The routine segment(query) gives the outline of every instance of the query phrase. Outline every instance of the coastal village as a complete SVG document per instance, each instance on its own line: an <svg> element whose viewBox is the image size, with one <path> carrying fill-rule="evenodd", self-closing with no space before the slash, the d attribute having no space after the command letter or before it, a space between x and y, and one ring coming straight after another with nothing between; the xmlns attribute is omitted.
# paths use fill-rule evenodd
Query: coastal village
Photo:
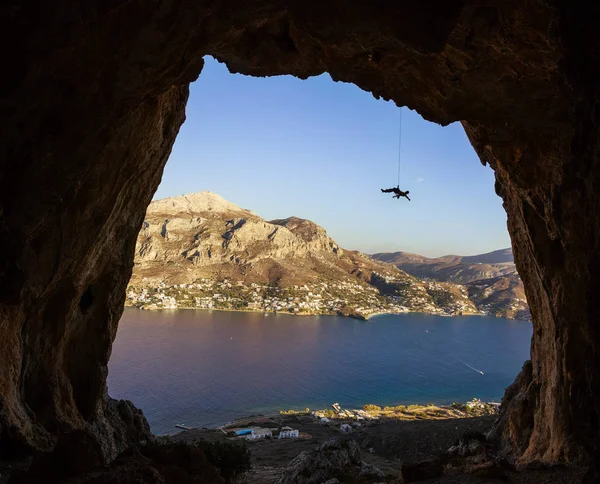
<svg viewBox="0 0 600 484"><path fill-rule="evenodd" d="M408 476L407 460L422 459L433 451L438 455L445 452L450 456L485 452L484 445L481 440L482 434L497 417L498 404L474 399L468 403L444 406L428 405L413 405L385 407L369 404L360 409L346 409L336 402L327 409L313 411L309 409L280 411L278 415L255 415L236 419L218 428L187 428L182 425L176 426L185 430L170 437L175 441L192 443L200 441L236 450L238 456L243 456L251 466L245 467L246 474L237 481L244 484L319 482L414 482ZM472 441L456 440L461 436L469 436ZM316 476L317 480L308 481L302 476ZM340 479L329 480L330 474L337 475ZM405 462L402 466L398 466L398 458ZM437 466L436 475L443 473ZM349 450L352 458L346 457ZM359 479L350 479L351 474Z"/></svg>
<svg viewBox="0 0 600 484"><path fill-rule="evenodd" d="M167 309L202 309L239 310L286 313L303 315L324 314L336 314L364 319L376 314L387 313L395 314L413 311L442 315L482 314L468 298L467 290L463 288L452 292L444 288L443 284L431 281L400 282L375 274L375 285L343 281L311 283L282 288L274 285L253 283L245 284L240 281L200 279L194 282L171 285L161 281L157 286L128 287L126 305L148 310Z"/></svg>
<svg viewBox="0 0 600 484"><path fill-rule="evenodd" d="M466 265L460 269L487 278L471 285L472 280L448 281L425 275L410 274L392 264L360 252L343 249L329 237L324 229L313 222L295 217L267 221L209 191L151 202L137 242L135 262L125 305L149 310L164 309L210 309L274 312L303 315L322 314L338 314L364 319L379 313L419 312L448 316L476 314L522 319L528 319L527 304L520 290L522 284L519 278L511 275L489 279L499 273L498 267ZM433 262L445 268L445 261Z"/></svg>
<svg viewBox="0 0 600 484"><path fill-rule="evenodd" d="M260 415L238 418L216 429L229 439L234 440L257 441L267 439L312 439L311 435L305 431L288 425L292 422L305 423L316 423L347 434L363 427L368 427L392 420L400 421L458 419L497 415L499 410L499 403L482 401L477 398L463 404L455 403L451 405L441 406L431 404L425 405L409 405L387 406L382 407L372 404L367 404L361 409L345 409L338 403L332 404L330 409L325 409L312 411L308 408L301 410L283 410L279 412L279 417L272 417ZM194 428L181 424L176 424L177 428L193 432Z"/></svg>

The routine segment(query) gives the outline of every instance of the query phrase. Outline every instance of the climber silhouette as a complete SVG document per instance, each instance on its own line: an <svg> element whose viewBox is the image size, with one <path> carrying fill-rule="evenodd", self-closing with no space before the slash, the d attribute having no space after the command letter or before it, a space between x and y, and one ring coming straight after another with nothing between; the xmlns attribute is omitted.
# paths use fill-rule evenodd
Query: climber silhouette
<svg viewBox="0 0 600 484"><path fill-rule="evenodd" d="M408 196L409 192L408 190L404 192L404 191L400 190L398 185L398 187L391 188L387 189L381 189L382 194L383 193L393 193L396 195L392 198L397 198L398 200L401 196L407 198L410 202L410 198Z"/></svg>

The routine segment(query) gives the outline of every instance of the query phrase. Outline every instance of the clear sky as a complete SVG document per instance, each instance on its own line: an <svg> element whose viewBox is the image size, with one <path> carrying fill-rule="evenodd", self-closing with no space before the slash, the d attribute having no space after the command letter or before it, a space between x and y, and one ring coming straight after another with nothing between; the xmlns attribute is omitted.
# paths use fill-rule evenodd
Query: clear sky
<svg viewBox="0 0 600 484"><path fill-rule="evenodd" d="M186 120L177 139L155 199L205 190L212 191L268 220L296 216L309 219L324 227L332 238L343 247L369 253L400 250L435 256L450 254L470 255L510 247L502 201L494 192L494 178L491 168L482 166L459 123L444 127L423 120L418 113L402 107L401 189L410 191L412 201L392 199L391 194L382 194L379 189L396 186L400 116L399 108L392 103L376 99L352 84L336 83L326 74L303 81L289 76L258 78L230 74L224 65L209 57L199 79L192 85Z"/></svg>

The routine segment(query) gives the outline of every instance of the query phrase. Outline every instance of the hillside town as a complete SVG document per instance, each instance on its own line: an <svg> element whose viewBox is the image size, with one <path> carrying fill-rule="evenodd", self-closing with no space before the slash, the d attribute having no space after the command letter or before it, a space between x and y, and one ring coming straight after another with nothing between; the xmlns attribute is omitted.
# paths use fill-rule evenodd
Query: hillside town
<svg viewBox="0 0 600 484"><path fill-rule="evenodd" d="M193 283L169 285L162 281L156 286L128 287L126 305L148 310L173 309L240 310L306 315L317 314L336 314L364 319L376 314L415 311L441 315L480 314L468 297L466 292L455 294L445 289L438 283L430 281L417 281L412 284L404 282L399 284L381 277L379 287L370 284L346 281L310 283L285 287L254 283L246 284L240 281L200 279Z"/></svg>
<svg viewBox="0 0 600 484"><path fill-rule="evenodd" d="M520 319L530 319L522 284L515 271L510 250L470 257L448 256L436 259L400 252L369 255L341 248L322 227L309 220L293 217L268 221L210 192L201 192L152 202L148 207L145 220L137 240L135 262L125 305L149 310L176 309L236 310L285 313L302 315L321 314L337 314L363 319L379 313L420 312L447 316L477 314Z"/></svg>

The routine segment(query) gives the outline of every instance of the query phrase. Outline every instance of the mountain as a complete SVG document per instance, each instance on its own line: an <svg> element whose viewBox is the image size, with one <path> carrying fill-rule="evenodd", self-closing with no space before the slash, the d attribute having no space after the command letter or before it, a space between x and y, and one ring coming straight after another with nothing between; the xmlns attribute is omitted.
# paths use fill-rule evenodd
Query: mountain
<svg viewBox="0 0 600 484"><path fill-rule="evenodd" d="M514 259L511 247L506 249L502 249L483 254L472 256L467 256L461 257L461 262L464 264L499 264L510 263L514 264Z"/></svg>
<svg viewBox="0 0 600 484"><path fill-rule="evenodd" d="M228 279L254 283L276 283L283 286L323 280L368 280L374 270L391 277L410 278L393 266L376 261L358 252L342 250L327 234L325 230L313 222L295 217L280 220L266 221L252 212L227 201L209 191L151 202L137 243L133 282L142 277L150 280L189 283L199 278Z"/></svg>
<svg viewBox="0 0 600 484"><path fill-rule="evenodd" d="M452 282L464 284L484 279L491 279L515 273L516 269L511 249L503 249L484 254L472 256L465 256L449 255L437 258L429 258L419 255L405 252L383 253L374 254L372 258L393 264L400 269L417 277L431 279L443 282Z"/></svg>
<svg viewBox="0 0 600 484"><path fill-rule="evenodd" d="M329 237L325 229L311 221L296 217L267 221L251 211L240 207L209 191L151 202L137 241L134 267L128 294L127 304L150 309L186 307L286 311L296 313L335 313L365 317L378 312L418 311L439 314L475 314L500 310L501 300L492 301L485 290L451 282L426 280L412 275L390 263L373 258L357 251L345 250ZM479 300L490 309L481 309L474 300Z"/></svg>
<svg viewBox="0 0 600 484"><path fill-rule="evenodd" d="M374 254L372 257L378 260L394 264L398 268L416 277L443 282L450 282L466 285L469 297L479 309L494 316L527 320L531 319L524 291L524 287L515 267L512 249L508 248L483 254L471 256L450 255L437 258L428 258L420 255L405 252L383 253Z"/></svg>

